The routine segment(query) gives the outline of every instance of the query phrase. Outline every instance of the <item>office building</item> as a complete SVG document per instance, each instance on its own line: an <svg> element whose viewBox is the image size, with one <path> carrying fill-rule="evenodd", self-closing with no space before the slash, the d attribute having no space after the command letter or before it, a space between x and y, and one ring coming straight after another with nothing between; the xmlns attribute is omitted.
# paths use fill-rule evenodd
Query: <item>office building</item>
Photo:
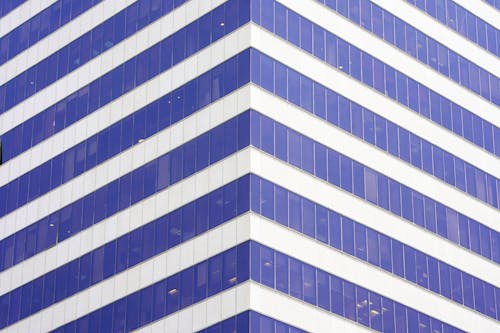
<svg viewBox="0 0 500 333"><path fill-rule="evenodd" d="M500 15L498 1L459 0L7 0L0 7L0 330L7 332L335 332L500 332L500 58Z"/></svg>

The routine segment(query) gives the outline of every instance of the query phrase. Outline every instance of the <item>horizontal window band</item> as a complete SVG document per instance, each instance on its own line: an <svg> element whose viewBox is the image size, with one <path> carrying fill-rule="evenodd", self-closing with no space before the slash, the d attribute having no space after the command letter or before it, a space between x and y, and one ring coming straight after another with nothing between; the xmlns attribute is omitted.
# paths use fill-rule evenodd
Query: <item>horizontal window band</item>
<svg viewBox="0 0 500 333"><path fill-rule="evenodd" d="M29 97L92 59L136 32L135 27L127 23L127 13L136 12L139 7L141 16L139 28L146 26L182 4L175 3L173 8L162 10L160 3L145 7L149 0L139 0L97 27L19 75L0 86L0 95L3 89L16 92L13 97L20 101ZM495 91L494 87L499 86L497 77L452 51L424 35L397 18L396 22L404 27L391 34L386 33L379 36L421 61L465 87L491 101L494 96L490 97L490 91ZM406 25L409 36L413 36L414 44L418 41L420 45L430 44L425 50L429 49L430 54L421 55L421 49L418 58L416 52L416 45L406 47L410 50L405 49L404 38L398 35L400 30L404 32ZM377 8L377 17L382 17L382 11L385 19L389 14L394 30L394 21L396 17L372 3L373 8ZM372 17L362 17L368 21L379 22L380 26L372 29L366 24L361 26L372 32L382 31L382 21L377 21ZM465 76L461 71L472 73L478 72L481 81L472 80L469 84L469 75ZM347 13L329 5L339 13L359 24L359 15L349 17ZM52 72L52 76L42 75L46 70L48 65L57 64L57 70ZM448 70L448 53L450 58L456 60L456 65L452 70ZM480 90L474 86L480 82L488 88ZM441 65L443 57L446 52L446 60L445 65ZM138 20L135 16L128 14L132 20ZM115 28L123 26L127 28L118 30ZM440 65L438 66L438 53L440 57ZM97 39L101 43L96 43L93 39ZM81 46L86 52L80 51ZM10 98L7 92L5 98ZM11 103L7 103L6 111L8 107ZM371 6L367 3L362 6ZM102 42L103 35L106 40ZM238 9L235 4L234 9Z"/></svg>
<svg viewBox="0 0 500 333"><path fill-rule="evenodd" d="M406 162L429 174L482 201L497 208L500 206L500 199L498 195L500 183L497 178L456 157L425 140L398 126L392 122L379 116L365 108L258 51L252 49L251 66L251 82L294 104L340 128Z"/></svg>
<svg viewBox="0 0 500 333"><path fill-rule="evenodd" d="M5 270L81 230L148 196L212 163L241 149L250 144L284 161L405 219L436 234L495 262L500 262L500 255L497 244L500 237L497 232L395 181L288 128L256 112L246 112L190 142L128 174L24 229L1 241L0 245L4 248L0 269ZM141 184L146 181L148 186L135 191L135 184ZM34 241L37 234L49 238ZM121 192L120 188L124 188L123 200L121 195L115 195ZM25 243L28 238L30 247L26 248ZM59 227L58 233L51 225ZM204 156L198 156L198 148ZM45 232L37 231L41 227ZM107 197L112 204L106 202Z"/></svg>
<svg viewBox="0 0 500 333"><path fill-rule="evenodd" d="M250 52L247 50L219 65L137 111L77 145L65 151L13 181L0 188L0 198L8 198L0 202L0 217L8 214L14 210L32 201L109 159L134 146L141 143L146 139L188 117L192 114L212 103L226 96L249 82Z"/></svg>
<svg viewBox="0 0 500 333"><path fill-rule="evenodd" d="M0 197L6 196L10 199L0 202L0 217L54 189L133 145L138 143L217 99L222 97L248 82L248 71L251 65L251 81L284 99L326 120L330 123L397 157L494 207L498 207L500 199L497 195L498 179L403 129L368 110L257 51L252 49L252 59L248 61L246 53L233 58L177 89L74 147L69 149L38 167L0 188ZM40 178L41 174L53 176Z"/></svg>
<svg viewBox="0 0 500 333"><path fill-rule="evenodd" d="M288 295L302 300L308 303L378 331L389 332L393 331L410 332L417 332L419 325L430 326L431 320L436 328L452 329L448 324L376 293L368 290L315 267L302 262L285 254L260 244L254 241L250 241L250 280L254 281ZM458 332L462 331L454 328Z"/></svg>
<svg viewBox="0 0 500 333"><path fill-rule="evenodd" d="M80 199L43 218L0 242L0 272L49 248L105 219L162 190L249 146L250 112L245 112L214 128L190 141L113 181Z"/></svg>
<svg viewBox="0 0 500 333"><path fill-rule="evenodd" d="M253 6L252 21L269 31L342 72L376 90L387 97L407 107L413 111L495 155L500 156L500 145L495 144L500 140L500 128L447 99L365 52L343 40L316 24L274 1L267 1L262 4L261 12L274 13L274 16L259 16L258 6Z"/></svg>
<svg viewBox="0 0 500 333"><path fill-rule="evenodd" d="M469 90L498 105L500 104L500 96L491 95L490 93L500 86L497 76L440 43L371 1L352 2L347 6L337 6L335 2L322 0L315 0L324 5L368 31L401 50L410 56L425 64ZM475 72L482 80L476 81L476 75L468 75Z"/></svg>
<svg viewBox="0 0 500 333"><path fill-rule="evenodd" d="M446 263L374 230L360 223L333 211L258 176L250 175L250 210L323 243L329 246L400 277L419 286L479 312L494 319L500 318L500 308L494 298L500 298L500 289L482 280L468 274Z"/></svg>
<svg viewBox="0 0 500 333"><path fill-rule="evenodd" d="M109 332L124 331L128 332L183 309L238 285L249 279L249 269L248 260L250 243L247 241L195 265L136 292L95 311L77 320L68 323L62 327L56 329L51 332L65 332L66 328L86 326L89 332ZM241 325L245 325L242 320Z"/></svg>
<svg viewBox="0 0 500 333"><path fill-rule="evenodd" d="M418 97L406 96L403 104L418 112L428 118L492 153L500 154L500 147L495 147L496 137L500 138L500 129L465 110L425 88L418 88L416 82L410 80L411 86L409 92L415 91L422 96ZM13 144L5 144L4 160L8 160L36 144L54 132L58 132L61 128L74 122L74 119L65 119L64 115L60 115L55 106L20 125L6 134L4 140ZM82 110L76 113L87 113L88 105L88 86L79 92L69 97L67 101L60 102L58 107L65 110L67 102ZM314 55L324 57L325 49L315 43ZM48 123L53 124L42 131L33 127L33 123ZM371 72L372 82L376 65L382 66L380 70L384 73L384 64L376 61L371 66L372 68L367 75ZM99 95L99 87L93 87L92 95ZM383 87L372 86L378 82L367 83L380 91ZM326 59L328 63L338 67L336 63L332 63L333 59ZM20 147L13 142L22 143ZM385 94L384 86L381 92ZM363 59L370 57L363 55ZM115 76L120 77L118 71ZM398 100L394 94L393 99ZM395 72L390 72L395 75Z"/></svg>
<svg viewBox="0 0 500 333"><path fill-rule="evenodd" d="M500 263L500 234L494 230L414 190L339 153L316 142L302 134L288 128L274 120L257 112L251 111L251 145L281 160L344 190L431 232L455 243L497 263Z"/></svg>
<svg viewBox="0 0 500 333"><path fill-rule="evenodd" d="M0 328L10 325L90 287L100 282L181 244L249 211L249 197L250 189L248 175L236 180L134 230L70 262L65 264L6 294L0 296L0 303L12 309L19 305L15 315L9 315L8 320L0 324ZM11 313L6 310L2 309L2 313Z"/></svg>
<svg viewBox="0 0 500 333"><path fill-rule="evenodd" d="M4 0L0 5L0 18L4 17L5 16L12 11L22 4L28 0Z"/></svg>
<svg viewBox="0 0 500 333"><path fill-rule="evenodd" d="M240 313L236 316L231 317L202 330L196 332L199 333L231 332L256 332L279 333L307 333L302 330L280 321L251 310Z"/></svg>
<svg viewBox="0 0 500 333"><path fill-rule="evenodd" d="M157 0L153 1L149 0L138 0L129 6L83 35L29 68L0 86L0 95L5 93L5 107L1 108L0 114L7 111L14 106L45 88L110 49L117 44L166 15L185 4L188 0L177 1L168 3ZM235 15L238 8L237 3L233 0L234 5L231 9ZM16 93L12 96L8 96L11 91ZM203 20L210 23L210 18Z"/></svg>
<svg viewBox="0 0 500 333"><path fill-rule="evenodd" d="M38 14L28 20L12 31L0 38L0 66L15 56L36 43L59 28L78 16L103 1L101 0L91 0L87 1L73 0L65 1L59 0Z"/></svg>
<svg viewBox="0 0 500 333"><path fill-rule="evenodd" d="M251 280L320 308L378 331L389 331L397 329L403 332L414 332L420 324L430 327L432 322L436 329L454 329L449 325L375 293L367 290L307 264L253 241L249 241L237 246L232 258L237 258L237 264L244 262L248 264L245 273ZM136 306L139 313L143 309L147 311L154 310L154 297L148 296L144 297L145 306L141 306L141 293L145 293L155 287L158 283L108 305L78 320L69 323L53 332L58 332L74 325L86 325L91 323L105 325L106 331L111 330L117 326L128 330L128 311L134 311ZM167 288L162 288L166 294L162 299L167 299L164 306L168 309L163 312L167 315L170 308L173 313L183 308L179 301L169 308L169 300L173 298L166 290L178 289L179 299L184 299L184 292L187 290L186 303L190 305L194 303L190 286L182 287L182 281L194 281L188 277L197 273L186 274L191 268L176 275L181 277L176 280L172 277L165 279L171 282L172 289L166 284ZM138 312L132 316L130 326L134 327L140 317ZM149 314L146 319L138 325L144 325L154 320ZM225 289L225 285L218 282L217 287L219 292ZM224 272L219 269L217 278L224 276ZM234 251L234 248L219 255L218 257ZM106 314L108 313L119 313L114 317ZM236 284L241 283L243 279L237 279ZM241 271L238 266L236 275ZM238 257L247 255L247 259ZM208 271L207 275L210 280L211 275ZM181 274L185 274L187 278L182 278ZM208 285L209 291L211 283L209 279ZM370 320L370 316L378 318ZM456 328L455 332L462 332ZM210 263L207 268L210 272ZM115 307L121 309L117 312ZM198 269L200 264L194 267Z"/></svg>
<svg viewBox="0 0 500 333"><path fill-rule="evenodd" d="M212 192L100 247L0 297L0 304L20 305L19 317L10 318L9 325L108 278L218 226L250 210L310 237L325 243L334 248L454 301L476 310L495 319L500 310L495 301L495 295L500 295L500 289L380 233L333 211L321 206L255 175L247 175ZM86 277L83 281L81 275Z"/></svg>
<svg viewBox="0 0 500 333"><path fill-rule="evenodd" d="M242 9L237 17L232 14L241 0L230 0L207 14L171 35L112 70L55 104L2 135L3 147L3 158L4 162L9 160L44 140L120 97L135 88L178 64L195 53L214 43L237 29L249 21L248 10ZM186 35L200 36L196 43L186 43Z"/></svg>
<svg viewBox="0 0 500 333"><path fill-rule="evenodd" d="M488 51L498 56L500 55L500 45L496 41L500 41L500 31L453 1L451 0L443 0L443 2L435 3L431 0L406 0L408 2L458 33L467 39ZM490 2L493 0L487 0Z"/></svg>

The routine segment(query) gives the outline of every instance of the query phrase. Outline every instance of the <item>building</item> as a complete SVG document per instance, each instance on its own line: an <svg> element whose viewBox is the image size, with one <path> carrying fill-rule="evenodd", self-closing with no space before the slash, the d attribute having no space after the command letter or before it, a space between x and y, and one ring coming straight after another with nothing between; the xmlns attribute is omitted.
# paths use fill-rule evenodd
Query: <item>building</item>
<svg viewBox="0 0 500 333"><path fill-rule="evenodd" d="M500 13L494 1L438 0L389 1L377 0L92 0L10 0L0 7L0 132L2 164L0 168L0 329L9 332L117 332L137 330L143 332L369 332L500 332L500 109Z"/></svg>

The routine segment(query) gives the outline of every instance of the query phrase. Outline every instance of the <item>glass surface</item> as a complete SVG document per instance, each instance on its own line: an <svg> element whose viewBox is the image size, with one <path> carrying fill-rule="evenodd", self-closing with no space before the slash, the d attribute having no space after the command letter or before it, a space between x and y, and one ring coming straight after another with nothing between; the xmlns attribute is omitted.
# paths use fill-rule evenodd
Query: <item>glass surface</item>
<svg viewBox="0 0 500 333"><path fill-rule="evenodd" d="M228 34L249 20L243 13L249 10L242 0L232 0L215 9L194 22L161 41L73 94L57 103L61 120L54 122L46 121L47 127L40 131L39 125L23 128L23 123L5 134L6 143L3 157L5 161L12 158L113 100L183 60L195 52L200 50L216 40L219 33ZM139 5L151 11L155 8L149 6L150 0L140 0L56 53L0 87L1 101L6 101L0 105L0 113L4 112L24 99L39 91L104 51L102 44L107 34L113 33L114 20L123 20L122 13L126 11L126 24L132 28L125 35L109 36L109 42L104 42L104 50L109 48L143 27L135 21ZM211 21L212 15L224 14L225 7L229 7L228 13L234 12L235 8L242 8L240 16L230 15L224 24L224 29L220 30L220 21L215 27L203 25L207 18ZM26 138L24 146L16 146L13 141L16 135ZM48 120L53 106L35 117ZM188 114L193 100L189 100L180 110ZM168 14L174 7L164 4L163 15ZM151 22L159 17L151 12L145 16ZM228 89L234 85L234 76L228 75ZM198 39L201 32L208 33L208 40ZM48 72L48 68L58 68L62 66L64 70ZM91 45L93 51L92 55L84 55ZM67 62L78 63L67 70ZM176 2L175 7L181 6L186 0ZM213 20L225 20L218 17ZM79 112L72 112L76 107ZM78 61L72 58L79 56ZM247 74L242 75L243 81ZM13 133L20 131L20 135ZM86 101L87 96L91 97Z"/></svg>

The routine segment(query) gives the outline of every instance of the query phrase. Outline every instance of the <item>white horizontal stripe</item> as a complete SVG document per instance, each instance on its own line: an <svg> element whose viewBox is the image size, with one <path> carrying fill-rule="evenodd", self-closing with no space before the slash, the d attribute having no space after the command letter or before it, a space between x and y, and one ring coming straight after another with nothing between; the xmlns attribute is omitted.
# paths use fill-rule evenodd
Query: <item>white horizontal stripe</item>
<svg viewBox="0 0 500 333"><path fill-rule="evenodd" d="M425 253L492 284L500 287L500 266L435 234L430 232L395 215L367 202L298 169L276 159L261 151L252 148L250 159L251 163L251 172L260 176L299 195L350 218L358 222Z"/></svg>
<svg viewBox="0 0 500 333"><path fill-rule="evenodd" d="M227 36L187 59L106 105L61 131L43 141L37 145L3 164L0 170L0 186L4 185L79 143L159 98L167 92L172 91L240 52L249 46L249 27L245 27L232 34Z"/></svg>
<svg viewBox="0 0 500 333"><path fill-rule="evenodd" d="M251 45L277 60L309 77L328 88L337 92L349 99L359 104L428 141L441 147L445 150L451 152L458 157L497 177L500 175L500 170L497 166L499 162L498 158L448 130L423 117L372 89L362 84L341 72L334 69L326 64L259 27L252 25L252 40Z"/></svg>
<svg viewBox="0 0 500 333"><path fill-rule="evenodd" d="M81 198L117 178L147 163L213 128L248 109L248 91L242 91L227 96L216 104L208 107L175 124L147 139L143 143L136 145L60 186L46 194L13 211L0 219L0 240L18 231L45 216Z"/></svg>
<svg viewBox="0 0 500 333"><path fill-rule="evenodd" d="M250 153L248 148L232 155L220 162L203 170L160 192L127 208L44 251L0 273L0 295L1 295L41 276L75 259L160 217L249 173L250 163L249 159Z"/></svg>
<svg viewBox="0 0 500 333"><path fill-rule="evenodd" d="M222 300L215 299L210 303L204 301L159 320L136 331L143 333L168 332L176 332L181 333L198 331L227 319L247 310L253 310L277 320L299 328L308 332L328 333L333 332L373 332L367 328L356 323L276 291L252 281L248 281L230 290L221 293Z"/></svg>
<svg viewBox="0 0 500 333"><path fill-rule="evenodd" d="M5 332L47 332L81 317L106 305L166 278L248 240L249 236L249 219L247 215L233 220L203 234L178 246L152 258L86 289L6 328Z"/></svg>
<svg viewBox="0 0 500 333"><path fill-rule="evenodd" d="M250 232L252 239L295 258L370 290L376 292L419 311L439 319L468 332L495 332L500 328L499 324L494 320L445 298L437 295L418 286L407 282L393 275L336 251L321 243L307 238L294 231L285 228L280 225L252 216L252 220Z"/></svg>
<svg viewBox="0 0 500 333"><path fill-rule="evenodd" d="M14 9L6 15L0 19L0 38L7 34L9 32L13 30L39 13L50 6L58 0L28 0Z"/></svg>
<svg viewBox="0 0 500 333"><path fill-rule="evenodd" d="M324 6L316 1L310 0L306 1L278 0L283 4L292 9L353 45L363 50L410 77L469 110L480 117L500 126L500 113L495 105L456 83L398 49L371 34L333 11L325 10ZM494 70L494 73L500 73L500 61L487 61Z"/></svg>
<svg viewBox="0 0 500 333"><path fill-rule="evenodd" d="M250 99L252 108L330 148L355 160L417 191L486 225L495 230L500 231L500 226L498 222L500 215L498 210L413 166L371 145L317 117L312 116L308 113L257 87L253 87ZM495 164L500 171L500 161Z"/></svg>
<svg viewBox="0 0 500 333"><path fill-rule="evenodd" d="M500 29L500 11L497 9L492 9L492 7L483 1L454 0L453 1L457 4L461 6L467 10L485 21L497 29Z"/></svg>
<svg viewBox="0 0 500 333"><path fill-rule="evenodd" d="M193 0L178 8L171 13L159 19L117 45L108 51L90 61L44 89L36 94L28 98L0 116L0 133L4 133L17 125L39 113L43 110L98 78L107 72L137 55L191 22L227 0L210 0L210 6L200 4L206 1L200 0Z"/></svg>
<svg viewBox="0 0 500 333"><path fill-rule="evenodd" d="M416 7L404 1L370 0L419 30L447 47L495 75L499 76L499 60L496 56L442 23ZM473 8L483 1L473 1ZM489 11L493 12L490 7Z"/></svg>
<svg viewBox="0 0 500 333"><path fill-rule="evenodd" d="M0 67L3 73L0 77L0 84L2 85L13 78L77 38L108 19L137 0L128 0L120 1L104 0L70 21L22 52L18 54Z"/></svg>

